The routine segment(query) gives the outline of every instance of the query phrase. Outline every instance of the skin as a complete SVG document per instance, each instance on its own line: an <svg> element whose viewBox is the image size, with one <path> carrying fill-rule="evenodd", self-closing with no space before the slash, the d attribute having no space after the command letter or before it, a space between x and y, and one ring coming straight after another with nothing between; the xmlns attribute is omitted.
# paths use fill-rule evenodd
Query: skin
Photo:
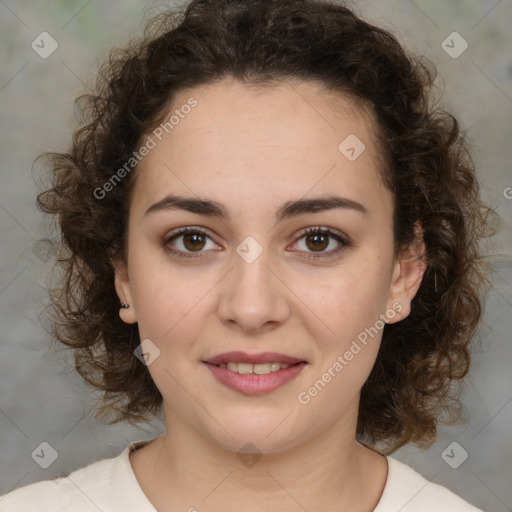
<svg viewBox="0 0 512 512"><path fill-rule="evenodd" d="M378 175L379 150L374 141L372 116L343 95L328 95L314 82L287 82L259 92L228 78L213 85L183 91L174 98L172 112L193 96L199 103L144 159L139 166L129 217L127 265L115 260L115 285L120 300L131 305L119 313L125 323L138 322L141 340L150 339L161 352L148 368L163 397L167 433L130 455L131 465L143 491L158 510L245 511L345 510L370 511L377 505L387 478L386 458L355 441L360 390L375 363L381 337L380 331L306 406L297 400L346 351L361 332L375 324L381 314L401 308L387 323L398 322L410 313L410 304L420 285L426 265L418 258L423 242L394 258L392 225L393 197ZM272 351L298 357L309 363L295 379L270 393L250 396L220 384L201 361L234 349L254 353ZM368 214L348 208L306 213L276 223L275 210L285 202L301 198L324 197L335 193L363 204ZM225 205L231 218L221 219L174 209L143 216L149 207L169 194L209 198ZM174 230L187 226L202 228L209 236L199 248L199 257L181 258L166 251L164 241ZM301 229L319 226L347 236L353 245L332 256L311 260L306 256L317 253L311 237L300 235ZM349 161L337 147L350 134L356 134L367 148L355 161ZM264 252L248 264L235 250L248 235L255 239ZM237 454L250 441L262 456L251 468L243 464ZM180 236L166 246L194 254L194 245ZM327 254L340 245L333 237L319 251Z"/></svg>

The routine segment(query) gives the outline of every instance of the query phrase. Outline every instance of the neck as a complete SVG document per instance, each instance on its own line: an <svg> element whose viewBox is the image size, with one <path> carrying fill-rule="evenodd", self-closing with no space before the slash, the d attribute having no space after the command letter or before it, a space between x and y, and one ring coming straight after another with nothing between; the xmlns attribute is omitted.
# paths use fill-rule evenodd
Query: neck
<svg viewBox="0 0 512 512"><path fill-rule="evenodd" d="M249 512L265 510L276 512L295 510L344 510L368 512L375 508L385 485L388 466L384 457L355 442L355 425L336 423L329 429L288 450L277 453L239 453L227 449L166 411L166 424L172 426L167 432L145 447L131 454L132 467L143 490L157 510L220 511L227 512L243 510Z"/></svg>

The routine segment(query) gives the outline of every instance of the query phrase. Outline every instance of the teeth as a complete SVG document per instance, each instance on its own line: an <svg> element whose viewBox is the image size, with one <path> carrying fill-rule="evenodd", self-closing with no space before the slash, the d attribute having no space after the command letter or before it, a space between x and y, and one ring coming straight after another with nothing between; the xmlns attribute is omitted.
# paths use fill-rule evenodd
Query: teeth
<svg viewBox="0 0 512 512"><path fill-rule="evenodd" d="M291 365L278 363L277 362L256 364L242 363L229 362L218 365L223 368L227 368L228 370L242 374L254 374L263 375L283 369L287 368Z"/></svg>

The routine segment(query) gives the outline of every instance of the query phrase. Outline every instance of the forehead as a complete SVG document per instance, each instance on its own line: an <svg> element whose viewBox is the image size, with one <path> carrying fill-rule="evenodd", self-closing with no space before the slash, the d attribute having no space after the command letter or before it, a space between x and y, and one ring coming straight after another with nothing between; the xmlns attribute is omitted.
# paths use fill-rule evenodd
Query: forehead
<svg viewBox="0 0 512 512"><path fill-rule="evenodd" d="M353 130L359 133L360 137L368 139L374 136L375 121L368 105L347 95L330 91L317 82L286 81L264 86L245 84L233 79L226 78L213 84L183 91L177 94L168 110L171 113L181 109L193 98L197 101L197 106L172 129L175 139L184 136L189 136L192 130L196 135L198 130L216 132L222 137L222 131L229 131L232 137L240 136L247 143L278 145L282 143L288 146L306 146L316 147L322 138L326 146L337 142L346 130ZM190 117L194 120L186 122Z"/></svg>
<svg viewBox="0 0 512 512"><path fill-rule="evenodd" d="M166 121L175 113L173 124L163 124L147 135L154 140L155 146L138 166L137 175L138 202L147 205L162 198L167 193L182 193L187 196L193 194L229 202L230 192L236 190L237 197L256 200L256 192L265 192L258 202L286 196L300 197L314 189L317 194L346 191L369 200L382 199L383 187L379 177L380 153L376 148L373 117L367 108L346 96L328 91L318 84L310 82L287 82L264 87L247 86L229 78L214 84L185 90L176 95L166 115Z"/></svg>

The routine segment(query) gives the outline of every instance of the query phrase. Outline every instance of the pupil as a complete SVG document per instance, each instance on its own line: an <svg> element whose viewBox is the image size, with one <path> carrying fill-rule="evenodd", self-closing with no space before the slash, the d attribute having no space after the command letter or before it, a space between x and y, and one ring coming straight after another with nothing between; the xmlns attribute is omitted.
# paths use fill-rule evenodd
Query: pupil
<svg viewBox="0 0 512 512"><path fill-rule="evenodd" d="M184 243L188 250L189 249L201 249L202 247L203 246L199 246L202 242L204 245L204 241L200 239L202 239L202 235L198 233L189 233L184 236ZM189 246L191 239L193 239L192 244Z"/></svg>
<svg viewBox="0 0 512 512"><path fill-rule="evenodd" d="M316 235L311 235L311 239L313 239L313 246L316 248L322 248L322 249L326 247L326 242L327 238L325 235L321 234L314 234Z"/></svg>

